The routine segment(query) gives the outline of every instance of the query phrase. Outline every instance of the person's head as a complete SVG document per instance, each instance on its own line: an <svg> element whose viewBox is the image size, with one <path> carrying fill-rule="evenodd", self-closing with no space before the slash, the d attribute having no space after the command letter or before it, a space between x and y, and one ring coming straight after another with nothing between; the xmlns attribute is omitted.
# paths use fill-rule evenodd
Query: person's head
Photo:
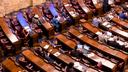
<svg viewBox="0 0 128 72"><path fill-rule="evenodd" d="M73 67L74 65L73 61L72 63L71 61L68 66L69 67Z"/></svg>
<svg viewBox="0 0 128 72"><path fill-rule="evenodd" d="M57 18L59 16L57 15L54 17Z"/></svg>

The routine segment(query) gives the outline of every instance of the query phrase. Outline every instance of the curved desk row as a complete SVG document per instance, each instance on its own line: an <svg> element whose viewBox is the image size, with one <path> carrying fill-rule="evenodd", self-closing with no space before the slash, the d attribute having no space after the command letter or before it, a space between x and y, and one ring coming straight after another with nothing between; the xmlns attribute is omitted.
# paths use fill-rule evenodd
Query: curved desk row
<svg viewBox="0 0 128 72"><path fill-rule="evenodd" d="M79 5L85 13L87 13L89 19L92 18L92 14L93 14L91 10L86 6L83 0L77 0L77 1Z"/></svg>
<svg viewBox="0 0 128 72"><path fill-rule="evenodd" d="M21 72L19 71L23 72L25 70L19 66L16 65L14 61L9 58L8 58L2 62L3 66L11 72Z"/></svg>
<svg viewBox="0 0 128 72"><path fill-rule="evenodd" d="M90 38L85 35L81 34L79 31L72 28L69 30L69 34L70 33L77 38L86 43L98 49L99 50L100 50L108 54L116 57L126 62L127 62L128 56L125 54L119 51L114 50L102 44L101 44L98 42Z"/></svg>
<svg viewBox="0 0 128 72"><path fill-rule="evenodd" d="M29 60L36 65L41 69L45 71L52 72L60 72L57 70L51 65L45 62L40 58L34 54L31 50L26 50L21 53Z"/></svg>
<svg viewBox="0 0 128 72"><path fill-rule="evenodd" d="M112 21L119 25L120 26L124 28L128 29L128 22L126 22L116 17L112 18Z"/></svg>
<svg viewBox="0 0 128 72"><path fill-rule="evenodd" d="M113 72L116 68L116 65L118 65L108 60L101 57L97 55L92 52L88 54L87 55L87 59L88 57L90 61L90 58L92 60L98 63L98 62L102 62L103 65L108 68L112 70ZM56 37L56 38L63 43L72 49L74 48L71 48L75 45L76 47L77 44L71 40L67 38L65 38L67 37L62 34L61 34ZM91 54L93 53L95 55L93 57L89 56Z"/></svg>
<svg viewBox="0 0 128 72"><path fill-rule="evenodd" d="M0 18L0 25L6 35L11 42L15 44L16 43L18 42L18 37L17 39L16 35L13 34L5 21L4 18Z"/></svg>
<svg viewBox="0 0 128 72"><path fill-rule="evenodd" d="M79 17L79 13L75 10L69 2L68 0L63 0L63 3L64 7L69 14L74 20L79 21L77 20L81 17Z"/></svg>

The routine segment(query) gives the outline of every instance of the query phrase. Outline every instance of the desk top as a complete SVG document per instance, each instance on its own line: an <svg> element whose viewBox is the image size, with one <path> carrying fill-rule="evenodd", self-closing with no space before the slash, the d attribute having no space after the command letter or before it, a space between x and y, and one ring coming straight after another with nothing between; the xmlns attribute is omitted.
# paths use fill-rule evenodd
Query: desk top
<svg viewBox="0 0 128 72"><path fill-rule="evenodd" d="M90 23L85 22L85 23L82 24L83 27L96 34L97 32L101 32L101 30L95 27Z"/></svg>
<svg viewBox="0 0 128 72"><path fill-rule="evenodd" d="M4 19L5 18L0 18L0 25L2 28L5 34L12 43L16 43L18 41L18 37L17 39L16 35L13 34L10 29L7 25Z"/></svg>
<svg viewBox="0 0 128 72"><path fill-rule="evenodd" d="M56 36L57 39L62 42L68 46L73 49L76 47L76 43L74 41L70 40L67 38L65 38L67 37L62 34L60 34Z"/></svg>
<svg viewBox="0 0 128 72"><path fill-rule="evenodd" d="M115 17L111 20L113 21L119 25L123 27L128 28L128 23L124 21L122 21L122 20Z"/></svg>
<svg viewBox="0 0 128 72"><path fill-rule="evenodd" d="M102 58L97 55L93 53L91 53L86 56L93 60L97 62L97 63L100 62L105 66L113 70L115 70L116 66L116 64L106 59Z"/></svg>
<svg viewBox="0 0 128 72"><path fill-rule="evenodd" d="M53 66L45 62L40 58L34 54L31 50L26 50L22 52L23 55L32 62L39 67L44 70L50 72L58 72Z"/></svg>
<svg viewBox="0 0 128 72"><path fill-rule="evenodd" d="M16 72L20 71L23 72L23 69L16 65L15 62L8 58L2 62L3 66L5 66L8 70L12 72Z"/></svg>
<svg viewBox="0 0 128 72"><path fill-rule="evenodd" d="M79 31L72 28L72 29L69 30L69 32L84 42L91 45L92 46L102 51L114 56L119 58L125 61L126 62L128 58L128 56L125 54L119 51L114 50L102 44L101 44L94 40L90 38L85 35L84 35L80 37L78 36L81 35L82 35Z"/></svg>
<svg viewBox="0 0 128 72"><path fill-rule="evenodd" d="M77 0L78 3L83 10L83 11L87 13L92 12L90 10L85 4L83 0Z"/></svg>
<svg viewBox="0 0 128 72"><path fill-rule="evenodd" d="M111 30L116 33L127 39L128 39L128 33L124 31L117 28L118 27L113 26L110 30Z"/></svg>
<svg viewBox="0 0 128 72"><path fill-rule="evenodd" d="M63 0L63 3L65 8L68 12L73 18L77 18L79 16L75 10L70 3L67 2L69 1Z"/></svg>

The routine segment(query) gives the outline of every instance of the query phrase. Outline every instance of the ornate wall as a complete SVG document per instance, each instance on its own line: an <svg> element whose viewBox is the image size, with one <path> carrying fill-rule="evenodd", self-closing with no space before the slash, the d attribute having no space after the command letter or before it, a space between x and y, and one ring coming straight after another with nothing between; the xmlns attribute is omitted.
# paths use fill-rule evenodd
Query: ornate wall
<svg viewBox="0 0 128 72"><path fill-rule="evenodd" d="M4 15L14 11L16 11L20 9L28 7L28 6L37 5L45 2L47 0L0 0L0 17L4 16Z"/></svg>

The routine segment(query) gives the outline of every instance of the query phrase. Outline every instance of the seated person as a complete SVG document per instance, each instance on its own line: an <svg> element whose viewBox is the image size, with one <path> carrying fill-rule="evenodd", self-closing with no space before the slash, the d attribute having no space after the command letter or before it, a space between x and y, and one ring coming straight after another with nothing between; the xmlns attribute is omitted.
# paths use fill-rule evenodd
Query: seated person
<svg viewBox="0 0 128 72"><path fill-rule="evenodd" d="M28 35L27 38L27 42L29 46L29 47L33 47L34 41L32 36Z"/></svg>
<svg viewBox="0 0 128 72"><path fill-rule="evenodd" d="M58 16L57 16L53 17L53 19L51 21L51 22L54 26L57 32L60 31L60 24L58 20L57 19Z"/></svg>
<svg viewBox="0 0 128 72"><path fill-rule="evenodd" d="M101 69L102 69L103 65L102 66L102 62L98 62L97 65L98 68Z"/></svg>
<svg viewBox="0 0 128 72"><path fill-rule="evenodd" d="M85 55L89 53L90 49L90 47L85 44L83 45L79 43L78 45L77 43L77 50L79 50Z"/></svg>
<svg viewBox="0 0 128 72"><path fill-rule="evenodd" d="M15 34L17 35L19 39L23 39L24 37L24 33L21 31L23 30L22 27L18 26L15 27L16 31L15 29Z"/></svg>
<svg viewBox="0 0 128 72"><path fill-rule="evenodd" d="M63 53L68 53L69 52L68 49L62 46L62 47L59 48L60 52Z"/></svg>
<svg viewBox="0 0 128 72"><path fill-rule="evenodd" d="M78 72L73 68L74 64L75 63L70 62L66 68L65 66L65 72Z"/></svg>
<svg viewBox="0 0 128 72"><path fill-rule="evenodd" d="M124 2L126 3L122 4L122 6L124 9L124 10L128 11L128 2Z"/></svg>
<svg viewBox="0 0 128 72"><path fill-rule="evenodd" d="M3 38L4 34L1 30L0 35L1 38L2 36Z"/></svg>
<svg viewBox="0 0 128 72"><path fill-rule="evenodd" d="M100 23L99 19L95 17L96 18L93 18L92 22L94 26L98 27Z"/></svg>
<svg viewBox="0 0 128 72"><path fill-rule="evenodd" d="M119 18L124 19L122 20L128 19L128 15L127 17L123 11L119 13Z"/></svg>
<svg viewBox="0 0 128 72"><path fill-rule="evenodd" d="M55 40L49 41L50 45L52 45L54 47L61 47L60 43L59 45L57 39L53 39Z"/></svg>
<svg viewBox="0 0 128 72"><path fill-rule="evenodd" d="M20 56L18 59L18 63L23 66L26 66L28 64L28 60L27 62L26 59L23 57L25 56Z"/></svg>
<svg viewBox="0 0 128 72"><path fill-rule="evenodd" d="M77 50L75 47L75 50L70 51L69 54L74 57L76 57L79 62L82 58L83 54L81 50Z"/></svg>
<svg viewBox="0 0 128 72"><path fill-rule="evenodd" d="M43 52L41 47L34 47L34 51L41 56L44 57L44 52Z"/></svg>
<svg viewBox="0 0 128 72"><path fill-rule="evenodd" d="M115 46L115 42L114 38L111 37L107 40L107 44L113 46L114 47Z"/></svg>
<svg viewBox="0 0 128 72"><path fill-rule="evenodd" d="M50 57L50 53L45 51L44 52L44 56L47 61L52 64L53 62L54 64L54 60ZM52 51L52 50L51 49L51 51Z"/></svg>
<svg viewBox="0 0 128 72"><path fill-rule="evenodd" d="M42 25L43 25L38 15L34 15L33 19L32 17L32 21L35 25L36 23L39 28L40 26L40 29L43 29Z"/></svg>
<svg viewBox="0 0 128 72"><path fill-rule="evenodd" d="M9 43L8 39L7 38L3 38L0 40L2 44L3 43L6 44Z"/></svg>
<svg viewBox="0 0 128 72"><path fill-rule="evenodd" d="M13 18L12 20L12 24L16 26L17 25L19 25L19 23L16 18Z"/></svg>
<svg viewBox="0 0 128 72"><path fill-rule="evenodd" d="M88 45L84 44L83 47L82 51L84 55L88 54L90 51L90 47Z"/></svg>
<svg viewBox="0 0 128 72"><path fill-rule="evenodd" d="M43 38L42 36L42 32L39 32L38 35L38 41L39 43L42 42Z"/></svg>
<svg viewBox="0 0 128 72"><path fill-rule="evenodd" d="M105 35L110 36L111 38L112 34L112 33L108 31L105 31Z"/></svg>
<svg viewBox="0 0 128 72"><path fill-rule="evenodd" d="M1 63L0 64L0 72L5 72L3 67Z"/></svg>

